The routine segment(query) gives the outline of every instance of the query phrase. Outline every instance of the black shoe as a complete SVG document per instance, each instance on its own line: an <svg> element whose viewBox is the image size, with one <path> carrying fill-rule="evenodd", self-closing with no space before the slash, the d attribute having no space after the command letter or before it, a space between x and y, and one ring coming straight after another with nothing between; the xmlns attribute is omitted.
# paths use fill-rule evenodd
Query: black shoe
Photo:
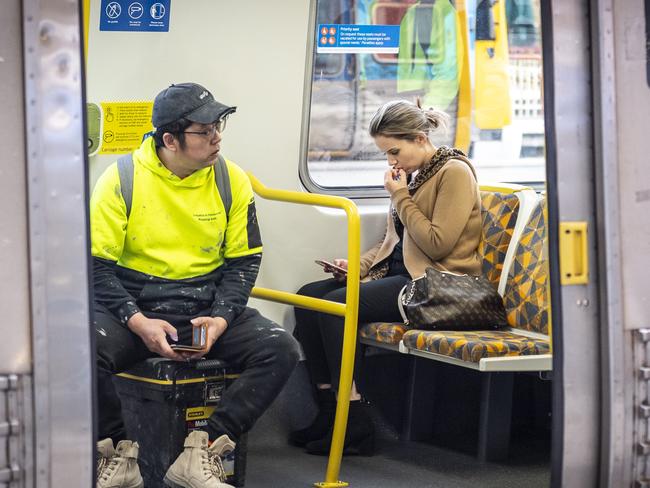
<svg viewBox="0 0 650 488"><path fill-rule="evenodd" d="M348 418L346 434L344 444L343 455L350 455L373 456L375 449L375 432L370 413L370 405L361 401L351 401ZM331 445L333 429L330 429L326 436L321 439L307 443L306 450L309 454L320 455L328 455Z"/></svg>
<svg viewBox="0 0 650 488"><path fill-rule="evenodd" d="M317 402L319 406L319 412L311 425L303 429L290 432L289 437L289 443L296 446L303 447L308 443L322 438L331 430L334 419L336 404L336 398L334 392L330 389L323 390L319 388L316 393Z"/></svg>

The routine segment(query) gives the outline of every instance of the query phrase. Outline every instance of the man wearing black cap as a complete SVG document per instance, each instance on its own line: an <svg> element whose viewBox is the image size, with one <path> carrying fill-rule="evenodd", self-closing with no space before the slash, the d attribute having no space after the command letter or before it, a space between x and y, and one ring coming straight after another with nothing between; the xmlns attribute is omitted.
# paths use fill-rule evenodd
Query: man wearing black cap
<svg viewBox="0 0 650 488"><path fill-rule="evenodd" d="M157 130L132 153L132 163L113 163L100 177L93 192L90 211L94 282L95 327L98 358L100 465L97 488L142 488L142 480L137 465L138 445L127 440L119 400L112 384L112 374L126 370L144 359L157 355L176 360L200 357L219 358L241 367L242 375L224 392L219 406L202 432L192 432L185 441L185 449L166 474L165 484L173 488L226 488L218 454L232 447L239 436L249 430L283 387L298 359L298 347L291 335L246 305L260 266L262 247L252 189L246 175L237 165L220 157L220 145L227 118L237 109L217 102L208 90L194 82L173 85L159 93L154 102L152 121ZM190 343L192 324L207 326L207 347L200 353L180 353L172 349L170 342Z"/></svg>

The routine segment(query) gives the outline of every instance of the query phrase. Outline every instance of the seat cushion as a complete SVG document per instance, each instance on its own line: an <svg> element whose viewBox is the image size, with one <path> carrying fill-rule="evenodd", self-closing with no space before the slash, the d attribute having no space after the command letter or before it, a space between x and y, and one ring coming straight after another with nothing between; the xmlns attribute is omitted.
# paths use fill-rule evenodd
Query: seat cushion
<svg viewBox="0 0 650 488"><path fill-rule="evenodd" d="M497 287L502 272L506 254L513 234L519 210L519 198L514 194L510 194L487 191L481 191L482 234L478 252L482 259L482 273Z"/></svg>
<svg viewBox="0 0 650 488"><path fill-rule="evenodd" d="M410 328L402 323L396 323L376 322L361 325L359 333L360 337L373 340L382 343L396 345L401 341L402 337L406 331L410 330Z"/></svg>
<svg viewBox="0 0 650 488"><path fill-rule="evenodd" d="M482 358L493 357L533 355L546 354L550 352L549 341L540 339L535 339L506 331L460 331L462 332L410 330L403 335L403 342L409 348L433 353L471 362L479 362Z"/></svg>

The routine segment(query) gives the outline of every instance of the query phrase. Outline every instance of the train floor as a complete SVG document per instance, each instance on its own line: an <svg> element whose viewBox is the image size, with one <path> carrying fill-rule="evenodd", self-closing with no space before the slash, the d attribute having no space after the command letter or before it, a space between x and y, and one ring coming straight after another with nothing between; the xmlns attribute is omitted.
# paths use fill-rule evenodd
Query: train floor
<svg viewBox="0 0 650 488"><path fill-rule="evenodd" d="M398 441L396 431L378 415L374 418L378 434L377 451L373 457L352 456L343 458L340 479L349 483L351 487L368 488L385 488L401 486L412 488L516 488L523 487L530 488L550 486L550 447L549 436L514 427L508 461L501 463L478 463L474 451L474 439L465 445L456 445L453 449L431 443ZM315 406L304 399L304 373L298 370L281 396L260 420L249 434L245 488L289 488L310 487L315 482L324 482L327 458L307 454L300 448L287 445L288 431L296 426L293 418L313 415Z"/></svg>

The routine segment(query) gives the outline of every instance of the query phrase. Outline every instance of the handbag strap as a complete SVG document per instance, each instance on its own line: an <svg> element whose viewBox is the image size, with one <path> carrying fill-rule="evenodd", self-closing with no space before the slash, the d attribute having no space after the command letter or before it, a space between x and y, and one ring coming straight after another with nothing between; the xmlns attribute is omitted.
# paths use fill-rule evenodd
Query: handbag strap
<svg viewBox="0 0 650 488"><path fill-rule="evenodd" d="M442 273L445 273L450 274L456 276L468 276L468 274L466 273L456 273L451 271L447 269L441 264L438 262L434 262L432 266L432 268L433 268Z"/></svg>
<svg viewBox="0 0 650 488"><path fill-rule="evenodd" d="M405 325L409 325L409 321L404 310L403 297L408 287L411 286L411 283L407 283L407 284L403 286L398 295L398 308L401 316Z"/></svg>

